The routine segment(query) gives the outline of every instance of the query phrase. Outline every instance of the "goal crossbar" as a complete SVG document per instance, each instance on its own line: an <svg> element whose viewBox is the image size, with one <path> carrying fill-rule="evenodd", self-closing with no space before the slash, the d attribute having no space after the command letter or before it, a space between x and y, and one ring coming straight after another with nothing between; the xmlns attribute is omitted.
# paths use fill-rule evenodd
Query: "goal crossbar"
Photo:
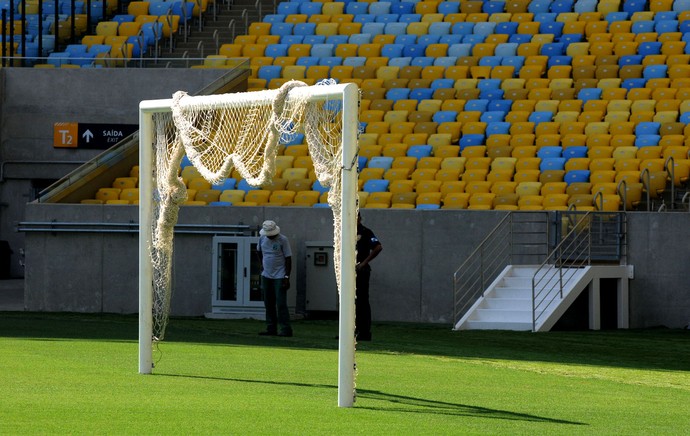
<svg viewBox="0 0 690 436"><path fill-rule="evenodd" d="M341 266L338 279L340 286L338 376L338 407L351 407L354 402L355 370L355 344L354 340L355 318L355 258L357 178L357 145L359 93L357 85L349 84L296 87L289 90L285 101L295 98L306 98L310 101L338 100L342 102L342 153L340 166L341 178L340 249ZM170 112L174 99L142 100L139 106L139 157L140 175L139 188L140 192L139 221L139 374L152 374L153 364L152 352L153 348L153 265L150 251L153 238L152 223L154 216L153 192L154 139L153 114ZM240 107L252 103L252 92L205 96L202 105L212 109L220 103L230 101ZM184 99L179 104L184 107ZM194 106L199 107L198 101Z"/></svg>

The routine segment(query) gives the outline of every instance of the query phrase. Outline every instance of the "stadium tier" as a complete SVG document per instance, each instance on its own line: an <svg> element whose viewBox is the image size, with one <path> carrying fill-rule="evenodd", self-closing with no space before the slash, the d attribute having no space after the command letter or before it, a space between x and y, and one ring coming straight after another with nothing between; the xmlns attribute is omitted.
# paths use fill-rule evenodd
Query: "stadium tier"
<svg viewBox="0 0 690 436"><path fill-rule="evenodd" d="M357 83L361 89L359 160L360 207L444 209L453 208L526 210L631 210L643 205L649 210L685 194L690 168L690 2L683 0L624 1L619 0L513 1L324 2L283 2L261 22L252 23L246 35L240 35L206 58L205 67L230 67L247 58L251 69L249 90L274 89L291 79L313 84L323 79ZM261 189L227 185L218 196L193 185L194 178L185 178L192 193L188 204L279 205L325 205L324 190L316 182L302 135L282 147L276 182Z"/></svg>

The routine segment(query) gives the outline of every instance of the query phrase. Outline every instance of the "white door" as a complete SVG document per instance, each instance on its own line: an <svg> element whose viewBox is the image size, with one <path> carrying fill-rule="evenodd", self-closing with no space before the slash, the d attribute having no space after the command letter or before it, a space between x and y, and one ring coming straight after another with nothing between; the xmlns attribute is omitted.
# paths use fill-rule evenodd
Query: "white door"
<svg viewBox="0 0 690 436"><path fill-rule="evenodd" d="M212 306L214 313L231 312L246 312L242 309L263 308L260 286L260 262L256 252L256 248L258 241L258 237L213 237L213 259Z"/></svg>

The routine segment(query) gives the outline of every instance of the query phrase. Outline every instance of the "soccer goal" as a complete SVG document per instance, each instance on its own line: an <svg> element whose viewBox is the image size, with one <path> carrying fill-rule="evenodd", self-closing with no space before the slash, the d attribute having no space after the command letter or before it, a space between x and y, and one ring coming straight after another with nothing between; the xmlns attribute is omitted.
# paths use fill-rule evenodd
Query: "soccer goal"
<svg viewBox="0 0 690 436"><path fill-rule="evenodd" d="M170 306L172 256L174 229L180 205L187 199L187 190L177 171L185 154L204 178L214 185L229 177L233 168L252 185L259 186L271 181L275 173L275 160L281 142L286 142L299 131L304 133L317 178L325 186L330 186L328 201L333 213L334 225L334 263L340 298L338 378L338 406L351 408L355 397L355 317L354 313L357 174L357 147L359 92L355 84L336 84L332 81L312 86L296 81L289 81L279 89L208 96L190 96L183 92L176 92L172 99L141 101L139 112L140 131L139 290L139 373L150 374L153 369L153 344L164 339Z"/></svg>

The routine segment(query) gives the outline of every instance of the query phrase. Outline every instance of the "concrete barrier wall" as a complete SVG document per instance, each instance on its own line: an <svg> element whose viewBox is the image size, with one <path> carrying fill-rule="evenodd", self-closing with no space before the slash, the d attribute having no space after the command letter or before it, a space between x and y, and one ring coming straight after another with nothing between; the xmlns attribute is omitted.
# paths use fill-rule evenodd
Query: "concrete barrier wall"
<svg viewBox="0 0 690 436"><path fill-rule="evenodd" d="M381 321L420 322L452 324L453 272L501 219L503 213L494 211L448 211L362 210L364 223L373 229L384 245L384 252L372 263L371 300L374 320ZM138 306L137 273L137 234L87 234L31 232L26 235L27 255L26 300L27 310L134 313ZM635 266L635 277L630 283L630 323L633 328L658 326L683 327L690 322L690 298L685 271L688 248L684 241L690 240L690 215L685 213L628 213L629 263ZM274 219L291 240L297 265L298 308L304 308L305 282L305 242L332 239L332 214L327 209L284 208L183 207L179 223L218 225L242 224L257 227L265 219ZM172 314L183 316L201 316L210 311L211 301L212 235L183 234L176 236ZM136 207L53 205L34 205L27 206L27 219L36 221L115 222L137 222Z"/></svg>

